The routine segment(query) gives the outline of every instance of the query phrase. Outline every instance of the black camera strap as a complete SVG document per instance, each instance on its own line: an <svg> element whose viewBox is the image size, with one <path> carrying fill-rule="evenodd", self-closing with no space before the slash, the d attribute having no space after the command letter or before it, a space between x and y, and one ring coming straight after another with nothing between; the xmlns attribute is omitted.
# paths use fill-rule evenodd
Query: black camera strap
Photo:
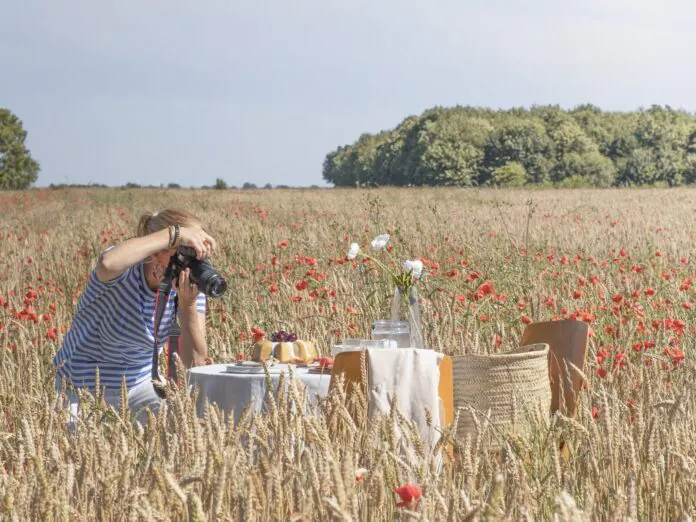
<svg viewBox="0 0 696 522"><path fill-rule="evenodd" d="M173 314L168 336L167 353L167 379L176 379L176 366L174 356L175 354L179 355L180 337L181 332L178 320L178 293L174 297Z"/></svg>
<svg viewBox="0 0 696 522"><path fill-rule="evenodd" d="M166 270L163 280L159 283L156 296L154 326L154 343L152 361L151 377L153 381L159 382L163 382L159 373L159 327L170 296L173 284L173 279L174 271L173 262L170 262Z"/></svg>

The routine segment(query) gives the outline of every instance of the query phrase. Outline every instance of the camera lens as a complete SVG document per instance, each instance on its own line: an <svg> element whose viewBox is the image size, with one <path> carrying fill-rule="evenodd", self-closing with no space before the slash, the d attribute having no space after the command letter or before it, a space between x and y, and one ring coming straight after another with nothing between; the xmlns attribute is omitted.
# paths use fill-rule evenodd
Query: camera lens
<svg viewBox="0 0 696 522"><path fill-rule="evenodd" d="M227 284L225 280L218 276L214 276L209 279L206 283L204 293L214 298L220 297L227 289Z"/></svg>
<svg viewBox="0 0 696 522"><path fill-rule="evenodd" d="M224 278L212 266L207 260L199 262L197 261L190 263L191 273L191 278L197 285L200 291L211 297L216 298L221 296L227 290L227 284Z"/></svg>

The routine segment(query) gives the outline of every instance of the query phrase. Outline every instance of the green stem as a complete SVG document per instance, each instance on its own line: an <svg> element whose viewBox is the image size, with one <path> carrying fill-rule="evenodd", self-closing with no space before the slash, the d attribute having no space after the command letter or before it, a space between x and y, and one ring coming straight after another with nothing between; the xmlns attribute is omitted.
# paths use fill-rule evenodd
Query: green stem
<svg viewBox="0 0 696 522"><path fill-rule="evenodd" d="M376 258L365 254L360 254L365 258L370 259L387 272L391 277L393 281L396 281L396 277L392 271L385 265L382 263Z"/></svg>

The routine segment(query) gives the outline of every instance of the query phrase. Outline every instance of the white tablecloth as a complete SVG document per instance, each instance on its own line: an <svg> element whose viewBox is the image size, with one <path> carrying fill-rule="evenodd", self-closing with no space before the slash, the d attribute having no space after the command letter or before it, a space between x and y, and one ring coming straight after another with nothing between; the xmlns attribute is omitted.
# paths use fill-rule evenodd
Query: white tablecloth
<svg viewBox="0 0 696 522"><path fill-rule="evenodd" d="M256 411L261 411L267 388L267 378L265 373L247 374L226 372L227 364L217 364L196 367L189 370L189 384L200 388L199 398L197 406L199 415L202 415L206 397L212 403L216 403L227 415L234 414L235 423L243 411L249 403L253 401ZM328 394L331 375L330 371L322 374L318 373L311 373L305 368L295 368L295 375L306 386L311 402L316 403L316 395L324 396ZM281 375L271 373L271 379L276 389ZM287 385L290 378L289 371L285 371L285 380Z"/></svg>

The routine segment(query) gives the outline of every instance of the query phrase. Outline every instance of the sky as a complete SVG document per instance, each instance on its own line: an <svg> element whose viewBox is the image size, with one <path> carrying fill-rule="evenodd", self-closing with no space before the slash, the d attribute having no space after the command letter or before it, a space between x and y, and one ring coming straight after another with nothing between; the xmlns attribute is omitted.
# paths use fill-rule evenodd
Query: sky
<svg viewBox="0 0 696 522"><path fill-rule="evenodd" d="M65 183L212 185L218 177L237 187L248 181L260 185L325 186L321 167L326 154L364 134L392 128L405 118L435 106L465 105L498 108L553 104L568 108L587 102L606 110L634 110L657 103L696 112L696 74L694 70L696 3L679 0L450 0L321 0L235 1L121 0L112 3L89 0L5 0L0 10L0 105L17 114L28 133L27 146L42 168L36 186Z"/></svg>

